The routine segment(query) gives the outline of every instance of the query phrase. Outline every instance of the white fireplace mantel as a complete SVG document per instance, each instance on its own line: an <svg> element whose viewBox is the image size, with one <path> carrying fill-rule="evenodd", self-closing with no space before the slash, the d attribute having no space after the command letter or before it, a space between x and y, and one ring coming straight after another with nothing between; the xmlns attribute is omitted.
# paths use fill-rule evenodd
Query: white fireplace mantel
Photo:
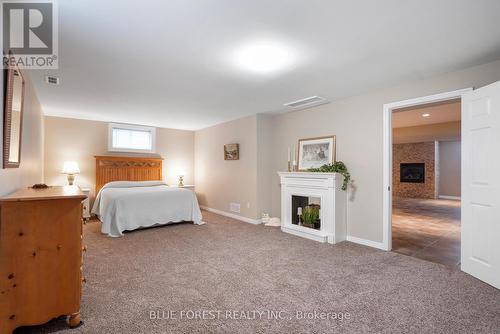
<svg viewBox="0 0 500 334"><path fill-rule="evenodd" d="M321 242L327 242L333 244L346 240L346 209L347 197L346 192L341 190L343 178L341 174L335 173L295 172L278 172L280 177L281 189L281 209L282 231L313 240ZM321 206L320 215L321 225L320 229L315 229L295 224L292 223L292 215L297 214L292 209L292 195L308 197L320 198Z"/></svg>

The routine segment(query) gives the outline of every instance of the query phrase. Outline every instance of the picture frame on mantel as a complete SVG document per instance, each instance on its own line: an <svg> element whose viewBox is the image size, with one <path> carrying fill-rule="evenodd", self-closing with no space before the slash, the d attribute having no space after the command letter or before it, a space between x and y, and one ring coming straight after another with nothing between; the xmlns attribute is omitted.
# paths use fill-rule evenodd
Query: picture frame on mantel
<svg viewBox="0 0 500 334"><path fill-rule="evenodd" d="M336 160L336 135L331 136L317 137L313 138L299 139L298 144L298 171L306 171L311 168L318 168L326 164L333 164Z"/></svg>

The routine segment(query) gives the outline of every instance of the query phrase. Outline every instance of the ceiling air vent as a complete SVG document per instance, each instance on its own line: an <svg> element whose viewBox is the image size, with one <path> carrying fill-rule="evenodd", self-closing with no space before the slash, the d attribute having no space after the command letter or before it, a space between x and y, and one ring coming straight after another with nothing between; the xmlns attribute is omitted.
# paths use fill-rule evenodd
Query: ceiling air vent
<svg viewBox="0 0 500 334"><path fill-rule="evenodd" d="M299 110L308 108L324 104L329 103L329 101L322 97L318 96L313 96L299 100L287 103L284 104L284 106L288 107L294 110Z"/></svg>
<svg viewBox="0 0 500 334"><path fill-rule="evenodd" d="M46 79L46 83L54 85L59 85L59 78L54 76L46 76L45 79Z"/></svg>

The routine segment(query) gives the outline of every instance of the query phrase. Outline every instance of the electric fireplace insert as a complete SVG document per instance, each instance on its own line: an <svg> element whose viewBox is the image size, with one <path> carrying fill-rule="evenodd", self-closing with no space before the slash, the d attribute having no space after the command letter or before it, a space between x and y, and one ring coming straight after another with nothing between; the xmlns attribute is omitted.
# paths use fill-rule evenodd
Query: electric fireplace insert
<svg viewBox="0 0 500 334"><path fill-rule="evenodd" d="M425 163L400 163L400 182L411 183L425 183Z"/></svg>

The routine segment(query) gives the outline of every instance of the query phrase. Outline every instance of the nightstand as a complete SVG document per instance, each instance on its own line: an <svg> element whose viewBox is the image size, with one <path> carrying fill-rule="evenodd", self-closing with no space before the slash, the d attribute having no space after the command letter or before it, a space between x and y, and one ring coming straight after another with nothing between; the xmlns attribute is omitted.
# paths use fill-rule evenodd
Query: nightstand
<svg viewBox="0 0 500 334"><path fill-rule="evenodd" d="M177 188L185 188L190 190L195 191L195 185L185 185L181 187L180 187L177 185L170 185L170 187Z"/></svg>
<svg viewBox="0 0 500 334"><path fill-rule="evenodd" d="M81 190L86 196L86 197L82 202L82 208L83 210L82 215L84 220L86 220L90 219L91 215L90 214L90 191L92 191L88 188L81 188Z"/></svg>

